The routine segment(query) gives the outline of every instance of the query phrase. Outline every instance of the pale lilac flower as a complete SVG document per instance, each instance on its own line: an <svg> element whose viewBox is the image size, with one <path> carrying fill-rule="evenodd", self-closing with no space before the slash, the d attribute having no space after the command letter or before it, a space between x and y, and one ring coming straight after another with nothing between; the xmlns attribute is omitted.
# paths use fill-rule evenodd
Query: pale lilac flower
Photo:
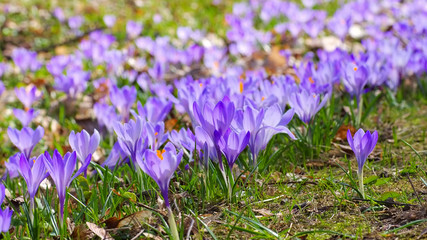
<svg viewBox="0 0 427 240"><path fill-rule="evenodd" d="M23 127L28 127L34 118L38 116L39 112L39 111L32 108L27 111L20 109L13 109L14 116L20 121Z"/></svg>
<svg viewBox="0 0 427 240"><path fill-rule="evenodd" d="M35 101L37 101L42 97L42 93L39 91L38 91L36 86L32 86L30 85L26 87L16 88L15 89L15 93L17 97L22 103L24 105L25 109L30 109L32 105Z"/></svg>
<svg viewBox="0 0 427 240"><path fill-rule="evenodd" d="M38 126L36 130L30 129L32 128L26 127L22 128L20 131L16 129L10 127L9 126L7 131L9 138L14 145L24 154L27 159L30 159L32 151L34 147L42 138L44 134L44 128L40 126Z"/></svg>
<svg viewBox="0 0 427 240"><path fill-rule="evenodd" d="M105 15L103 18L103 20L106 26L110 28L113 27L116 21L116 16L114 15Z"/></svg>

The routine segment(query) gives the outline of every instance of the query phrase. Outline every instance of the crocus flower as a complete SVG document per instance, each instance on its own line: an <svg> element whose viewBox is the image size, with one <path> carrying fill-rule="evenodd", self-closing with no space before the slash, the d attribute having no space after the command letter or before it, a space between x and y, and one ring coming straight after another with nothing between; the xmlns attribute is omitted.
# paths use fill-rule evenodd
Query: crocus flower
<svg viewBox="0 0 427 240"><path fill-rule="evenodd" d="M13 50L12 54L12 58L16 66L20 69L22 73L24 73L29 70L30 71L34 71L38 70L41 66L42 65L37 59L37 53L32 51L30 51L24 48L17 48Z"/></svg>
<svg viewBox="0 0 427 240"><path fill-rule="evenodd" d="M0 207L0 232L8 232L8 231L10 227L11 219L13 212L14 211L8 208L10 207L6 207L6 209L2 210ZM5 197L5 186L2 184L0 184L0 206L3 202Z"/></svg>
<svg viewBox="0 0 427 240"><path fill-rule="evenodd" d="M142 136L143 128L145 124L141 118L137 116L136 121L131 120L127 123L121 124L120 122L116 122L113 127L117 135L119 144L121 148L126 154L127 156L131 157L132 161L136 161L136 157L138 142L146 140Z"/></svg>
<svg viewBox="0 0 427 240"><path fill-rule="evenodd" d="M159 122L155 124L151 123L152 122L147 122L145 125L146 132L148 143L152 150L156 150L160 148L160 147L168 138L169 133L165 133L164 124L164 122Z"/></svg>
<svg viewBox="0 0 427 240"><path fill-rule="evenodd" d="M133 39L140 35L141 31L142 33L142 28L143 28L142 24L134 21L132 21L131 20L127 22L126 27L126 31L129 37Z"/></svg>
<svg viewBox="0 0 427 240"><path fill-rule="evenodd" d="M295 111L298 116L303 123L308 123L313 117L326 103L329 98L329 94L323 97L322 101L320 101L320 95L318 94L312 93L304 89L300 89L300 90L291 94L289 100L289 104Z"/></svg>
<svg viewBox="0 0 427 240"><path fill-rule="evenodd" d="M144 154L138 154L136 161L141 169L154 180L158 184L161 193L165 201L165 204L168 210L169 223L172 233L174 239L180 239L176 227L176 225L172 211L170 206L168 194L168 190L171 178L178 167L180 163L182 158L183 152L181 151L177 154L174 145L168 142L163 150L151 151L153 150L146 150Z"/></svg>
<svg viewBox="0 0 427 240"><path fill-rule="evenodd" d="M114 106L102 103L95 103L93 107L94 111L94 113L97 119L100 126L105 126L108 131L108 132L112 133L113 131L113 126L116 121L120 121L120 117L116 112Z"/></svg>
<svg viewBox="0 0 427 240"><path fill-rule="evenodd" d="M3 232L8 232L10 227L11 220L13 212L13 210L8 207L6 207L3 211L0 207L0 223L1 223L0 227L1 227L0 231Z"/></svg>
<svg viewBox="0 0 427 240"><path fill-rule="evenodd" d="M34 147L42 138L44 134L44 128L40 126L39 126L34 130L28 127L25 127L21 130L20 131L16 129L10 127L9 126L7 131L10 139L13 144L24 154L27 159L30 159L31 153Z"/></svg>
<svg viewBox="0 0 427 240"><path fill-rule="evenodd" d="M139 166L143 171L155 180L159 187L162 195L165 200L166 207L170 207L168 195L168 190L170 181L174 173L178 167L180 163L182 158L183 153L181 150L177 155L175 147L171 143L167 143L164 149L155 151L151 150L146 150L144 155L139 154L136 159Z"/></svg>
<svg viewBox="0 0 427 240"><path fill-rule="evenodd" d="M178 148L183 149L186 154L188 150L188 154L189 160L191 163L193 160L193 152L195 151L199 151L200 149L201 148L196 145L196 140L195 136L191 130L189 129L181 128L178 133L176 130L172 130L169 135L169 139L171 143L172 143Z"/></svg>
<svg viewBox="0 0 427 240"><path fill-rule="evenodd" d="M42 181L49 175L46 171L43 158L44 158L42 153L37 159L33 160L35 164L30 165L29 161L27 160L23 154L21 154L20 157L18 170L26 182L27 186L27 190L30 198L30 208L32 212L34 205L34 199L38 189ZM30 213L31 218L34 216Z"/></svg>
<svg viewBox="0 0 427 240"><path fill-rule="evenodd" d="M74 30L79 29L84 22L84 18L81 16L73 16L68 19L68 26L72 29Z"/></svg>
<svg viewBox="0 0 427 240"><path fill-rule="evenodd" d="M225 136L220 136L218 140L219 142L219 146L226 159L228 163L230 170L232 169L234 164L241 152L245 149L249 142L250 136L250 131L246 132L242 131L243 132L237 133L229 128L228 131L223 135Z"/></svg>
<svg viewBox="0 0 427 240"><path fill-rule="evenodd" d="M117 109L120 113L125 121L130 118L129 117L129 111L136 99L137 93L136 88L133 86L125 86L121 89L114 85L111 89L110 92L110 99L112 103Z"/></svg>
<svg viewBox="0 0 427 240"><path fill-rule="evenodd" d="M58 21L63 22L65 21L65 15L62 9L63 8L57 7L56 7L53 12L54 17L58 19Z"/></svg>
<svg viewBox="0 0 427 240"><path fill-rule="evenodd" d="M353 138L349 129L347 133L347 140L356 157L358 165L359 189L362 194L362 197L365 198L364 192L363 181L363 167L369 155L375 147L378 139L378 132L374 131L372 134L368 131L365 132L363 129L359 129L355 134Z"/></svg>
<svg viewBox="0 0 427 240"><path fill-rule="evenodd" d="M22 103L25 107L27 109L31 108L31 106L33 103L41 98L41 92L37 90L37 87L35 86L29 86L27 87L15 88L15 93L17 97Z"/></svg>
<svg viewBox="0 0 427 240"><path fill-rule="evenodd" d="M117 166L115 165L120 165L127 157L125 152L121 149L119 142L116 142L113 146L110 153L107 158L102 164L103 167L107 166L109 169L113 169Z"/></svg>
<svg viewBox="0 0 427 240"><path fill-rule="evenodd" d="M156 123L162 121L164 121L166 117L169 113L172 108L172 102L155 97L152 97L148 98L146 103L143 107L139 101L137 107L139 116L140 116L148 121L152 123Z"/></svg>
<svg viewBox="0 0 427 240"><path fill-rule="evenodd" d="M78 159L83 163L86 159L88 155L92 155L94 153L98 146L100 142L100 135L96 129L95 129L93 134L91 137L89 134L86 130L83 130L83 131L76 134L73 130L69 136L69 143L72 149L76 152L77 156Z"/></svg>
<svg viewBox="0 0 427 240"><path fill-rule="evenodd" d="M86 72L79 69L71 69L67 71L67 75L63 75L63 74L60 75L55 77L54 88L60 91L67 93L70 97L74 98L78 95L77 94L82 92L86 89L87 85L87 82L90 78L90 72Z"/></svg>
<svg viewBox="0 0 427 240"><path fill-rule="evenodd" d="M351 63L346 66L344 73L344 78L343 76L342 81L346 89L350 94L351 95L356 97L357 103L359 103L360 97L362 95L364 87L365 87L368 82L368 70L363 64L355 65Z"/></svg>
<svg viewBox="0 0 427 240"><path fill-rule="evenodd" d="M39 113L40 112L31 108L27 111L20 109L13 109L13 112L15 116L21 123L23 127L28 127L29 125L32 121Z"/></svg>
<svg viewBox="0 0 427 240"><path fill-rule="evenodd" d="M5 87L2 81L0 81L0 96L1 96L5 89Z"/></svg>
<svg viewBox="0 0 427 240"><path fill-rule="evenodd" d="M21 153L17 153L8 158L10 159L8 159L7 163L6 161L5 164L7 170L7 173L11 179L18 177L19 177L19 164ZM30 160L29 162L30 166L31 167L32 167L33 161Z"/></svg>
<svg viewBox="0 0 427 240"><path fill-rule="evenodd" d="M103 20L106 26L111 28L112 27L113 27L116 21L116 16L112 15L105 15L103 18Z"/></svg>
<svg viewBox="0 0 427 240"><path fill-rule="evenodd" d="M294 110L292 109L283 114L283 111L277 103L265 109L258 110L250 106L245 106L244 109L238 110L232 124L233 129L236 129L240 131L250 132L249 148L252 154L252 162L255 166L258 155L261 150L265 149L268 143L275 134L285 133L292 139L296 139L295 137L286 126L291 120L294 114Z"/></svg>
<svg viewBox="0 0 427 240"><path fill-rule="evenodd" d="M82 165L74 175L72 175L74 171L76 164L77 159L76 152L71 153L67 152L63 158L60 153L56 149L51 157L48 152L45 152L43 160L46 168L55 183L58 195L60 207L60 220L62 225L63 221L64 207L66 196L66 191L69 186L74 179L82 173L86 171L91 159L91 155L88 155L86 159Z"/></svg>

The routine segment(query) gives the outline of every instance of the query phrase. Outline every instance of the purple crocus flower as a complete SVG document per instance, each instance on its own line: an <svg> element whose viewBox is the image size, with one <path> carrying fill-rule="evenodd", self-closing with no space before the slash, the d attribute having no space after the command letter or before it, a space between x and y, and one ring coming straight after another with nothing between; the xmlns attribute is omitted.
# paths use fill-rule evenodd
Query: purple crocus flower
<svg viewBox="0 0 427 240"><path fill-rule="evenodd" d="M86 159L88 155L92 155L94 153L98 146L100 142L100 135L96 129L95 129L93 134L91 137L89 134L86 130L83 130L83 131L76 134L73 130L69 136L69 143L73 151L75 151L77 155L77 158L83 163Z"/></svg>
<svg viewBox="0 0 427 240"><path fill-rule="evenodd" d="M33 161L30 159L28 161L22 153L20 157L18 170L26 182L27 186L27 190L30 198L30 209L32 210L34 206L34 199L38 189L42 181L49 175L46 171L43 158L44 158L42 153L37 159L33 160L34 164L30 165L29 161Z"/></svg>
<svg viewBox="0 0 427 240"><path fill-rule="evenodd" d="M68 19L68 25L70 28L71 29L75 30L79 29L84 22L84 18L81 16L73 16Z"/></svg>
<svg viewBox="0 0 427 240"><path fill-rule="evenodd" d="M121 149L119 142L116 142L111 150L111 151L107 158L102 164L103 167L107 166L109 169L113 169L117 166L115 165L120 165L127 157L125 152Z"/></svg>
<svg viewBox="0 0 427 240"><path fill-rule="evenodd" d="M57 55L59 56L52 57L48 63L46 65L47 70L54 76L58 76L62 74L67 65L70 63L71 57L67 55Z"/></svg>
<svg viewBox="0 0 427 240"><path fill-rule="evenodd" d="M153 150L147 150L142 154L138 154L136 161L141 169L154 180L158 184L161 193L165 201L166 206L168 211L168 220L172 234L172 239L179 239L179 237L173 213L170 206L168 194L168 190L171 178L178 167L181 161L183 153L182 150L177 154L175 148L172 143L168 143L163 150L151 151Z"/></svg>
<svg viewBox="0 0 427 240"><path fill-rule="evenodd" d="M145 126L148 143L152 150L156 150L160 148L160 147L168 138L169 134L165 133L164 126L164 122L160 122L156 123L147 122Z"/></svg>
<svg viewBox="0 0 427 240"><path fill-rule="evenodd" d="M18 99L22 102L25 107L25 109L30 109L33 103L41 98L41 92L37 90L37 87L35 86L29 86L27 87L15 88L15 93Z"/></svg>
<svg viewBox="0 0 427 240"><path fill-rule="evenodd" d="M6 161L5 164L7 170L7 174L8 174L10 179L12 179L18 177L19 177L19 164L21 153L17 153L8 158L10 159L8 159L7 163ZM30 160L29 162L31 168L34 162Z"/></svg>
<svg viewBox="0 0 427 240"><path fill-rule="evenodd" d="M27 159L30 159L31 153L34 147L42 138L44 134L44 130L43 127L39 126L34 130L30 128L26 127L22 128L20 131L16 129L10 127L9 126L7 131L9 137L11 141L24 155Z"/></svg>
<svg viewBox="0 0 427 240"><path fill-rule="evenodd" d="M193 112L195 120L193 124L197 126L195 129L196 135L201 148L206 142L210 147L210 153L213 161L218 161L220 169L224 170L222 161L220 157L221 153L220 149L216 140L223 136L230 126L234 116L235 112L235 108L234 103L230 101L228 97L224 97L223 101L220 101L214 106L208 102L204 104L203 108L199 106L196 101L193 104ZM214 145L214 149L212 149L212 142Z"/></svg>
<svg viewBox="0 0 427 240"><path fill-rule="evenodd" d="M172 130L169 135L169 139L171 143L173 143L176 147L184 150L184 154L185 152L187 154L186 150L188 153L189 161L192 162L193 160L193 152L196 151L200 151L200 146L199 148L196 144L196 140L195 136L191 130L189 129L181 128L178 133L176 130Z"/></svg>
<svg viewBox="0 0 427 240"><path fill-rule="evenodd" d="M55 81L54 85L55 89L59 90L64 92L71 97L74 98L76 97L78 93L85 91L87 86L87 82L90 78L90 72L86 72L79 69L69 69L67 72L67 76L62 74L56 77L55 76Z"/></svg>
<svg viewBox="0 0 427 240"><path fill-rule="evenodd" d="M322 101L320 101L320 95L318 94L312 93L304 89L300 89L300 90L291 94L289 100L289 104L293 110L294 109L300 120L307 124L313 117L326 103L329 98L329 94L323 97Z"/></svg>
<svg viewBox="0 0 427 240"><path fill-rule="evenodd" d="M374 149L378 140L378 132L374 131L371 135L370 131L366 131L366 134L363 129L359 129L352 138L350 128L347 133L347 140L356 157L358 165L359 189L362 194L362 197L365 198L364 192L363 181L363 167L369 155Z"/></svg>
<svg viewBox="0 0 427 240"><path fill-rule="evenodd" d="M131 39L133 39L139 36L142 31L143 27L142 24L134 21L132 21L131 20L127 22L126 27L126 31L128 35Z"/></svg>
<svg viewBox="0 0 427 240"><path fill-rule="evenodd" d="M41 66L42 65L37 59L37 53L33 51L28 50L24 48L17 48L13 50L12 54L12 58L16 66L20 69L22 73L24 73L29 70L29 71L34 71L38 70Z"/></svg>
<svg viewBox="0 0 427 240"><path fill-rule="evenodd" d="M103 18L103 20L106 26L110 28L113 27L116 21L116 16L114 15L105 15Z"/></svg>
<svg viewBox="0 0 427 240"><path fill-rule="evenodd" d="M10 227L11 220L12 218L13 210L8 207L6 207L3 211L0 207L0 223L1 223L0 227L1 227L0 231L3 232L8 232Z"/></svg>
<svg viewBox="0 0 427 240"><path fill-rule="evenodd" d="M5 87L2 81L0 81L0 96L1 96L5 89Z"/></svg>
<svg viewBox="0 0 427 240"><path fill-rule="evenodd" d="M164 121L166 117L169 113L172 108L172 102L155 97L151 97L147 99L147 101L143 107L139 101L137 107L139 116L140 116L148 121L152 123L156 123L162 121Z"/></svg>
<svg viewBox="0 0 427 240"><path fill-rule="evenodd" d="M237 133L229 128L228 131L222 136L218 139L219 143L218 144L228 163L229 168L232 170L234 164L241 152L245 149L249 142L250 136L250 131L246 132L242 131L243 132Z"/></svg>
<svg viewBox="0 0 427 240"><path fill-rule="evenodd" d="M54 17L58 19L58 21L63 22L65 21L65 15L62 9L63 8L57 7L56 7L53 12Z"/></svg>
<svg viewBox="0 0 427 240"><path fill-rule="evenodd" d="M20 109L13 109L13 113L15 116L21 123L23 127L28 127L29 125L32 121L39 113L40 112L32 108L27 111Z"/></svg>
<svg viewBox="0 0 427 240"><path fill-rule="evenodd" d="M8 208L10 207L6 207L6 209L2 210L0 207L0 232L8 232L10 225L13 212L14 211ZM5 186L2 184L0 184L0 206L3 202L5 197Z"/></svg>
<svg viewBox="0 0 427 240"><path fill-rule="evenodd" d="M368 70L362 63L358 66L355 65L351 63L347 65L344 71L344 76L342 79L342 81L346 89L351 95L356 97L357 103L359 103L360 97L362 95L364 87L365 87L368 82Z"/></svg>
<svg viewBox="0 0 427 240"><path fill-rule="evenodd" d="M146 150L144 154L138 154L136 160L140 168L148 175L155 180L159 187L167 208L170 208L169 198L168 197L168 190L170 181L174 173L178 167L180 163L182 158L183 152L181 151L177 154L175 148L172 143L167 143L164 149L155 151L151 150Z"/></svg>
<svg viewBox="0 0 427 240"><path fill-rule="evenodd" d="M120 116L118 115L117 114L115 109L114 106L102 103L95 103L94 106L94 113L97 119L100 126L105 126L108 131L108 132L112 133L113 131L113 126L116 121L120 121Z"/></svg>
<svg viewBox="0 0 427 240"><path fill-rule="evenodd" d="M246 132L250 132L249 148L252 154L252 160L253 164L256 164L257 158L260 151L263 150L274 135L280 133L286 133L291 139L295 139L295 137L286 126L291 120L294 114L294 110L292 109L283 114L283 111L278 104L275 104L265 109L257 110L250 106L245 106L244 109L238 110L232 124L233 129Z"/></svg>
<svg viewBox="0 0 427 240"><path fill-rule="evenodd" d="M145 140L142 136L143 128L145 124L141 118L137 116L136 121L131 120L127 123L121 124L120 122L116 122L113 127L117 135L119 144L121 148L126 154L134 162L136 159L137 147Z"/></svg>
<svg viewBox="0 0 427 240"><path fill-rule="evenodd" d="M114 85L110 91L110 99L112 103L117 109L120 113L125 121L129 120L129 115L130 109L134 103L136 99L137 93L136 88L133 86L125 86L121 89Z"/></svg>
<svg viewBox="0 0 427 240"><path fill-rule="evenodd" d="M6 63L4 63L0 62L0 77L1 77L6 73L7 73L9 69L9 65Z"/></svg>
<svg viewBox="0 0 427 240"><path fill-rule="evenodd" d="M60 207L60 217L61 225L63 224L64 206L65 205L66 193L67 188L68 188L73 180L82 173L86 171L89 164L91 160L91 155L88 156L82 165L77 171L74 175L72 175L74 171L76 164L77 159L76 152L71 153L67 152L63 158L60 153L56 149L51 157L48 152L45 152L43 160L46 168L55 183L58 195Z"/></svg>

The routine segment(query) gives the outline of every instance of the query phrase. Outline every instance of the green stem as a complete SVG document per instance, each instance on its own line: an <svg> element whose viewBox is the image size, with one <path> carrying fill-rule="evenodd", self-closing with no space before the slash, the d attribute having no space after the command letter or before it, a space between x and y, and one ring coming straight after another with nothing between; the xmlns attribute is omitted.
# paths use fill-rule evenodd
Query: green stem
<svg viewBox="0 0 427 240"><path fill-rule="evenodd" d="M358 171L359 185L359 190L362 195L362 198L365 199L364 187L363 180L363 168L359 173Z"/></svg>
<svg viewBox="0 0 427 240"><path fill-rule="evenodd" d="M172 239L175 240L179 240L179 235L178 233L176 224L174 216L172 211L170 207L168 207L168 221L172 236Z"/></svg>
<svg viewBox="0 0 427 240"><path fill-rule="evenodd" d="M362 117L363 103L363 94L360 98L360 101L358 107L358 111L357 126L359 128L361 124Z"/></svg>

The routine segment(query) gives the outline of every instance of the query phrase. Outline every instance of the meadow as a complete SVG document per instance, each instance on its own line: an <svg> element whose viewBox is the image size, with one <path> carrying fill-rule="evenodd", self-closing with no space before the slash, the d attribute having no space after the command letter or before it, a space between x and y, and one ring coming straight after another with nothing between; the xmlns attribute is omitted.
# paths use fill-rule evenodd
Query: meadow
<svg viewBox="0 0 427 240"><path fill-rule="evenodd" d="M0 235L5 239L422 239L427 237L427 6L424 0L303 0L299 1L261 0L238 1L224 0L184 0L180 1L124 0L75 1L7 0L0 4Z"/></svg>

